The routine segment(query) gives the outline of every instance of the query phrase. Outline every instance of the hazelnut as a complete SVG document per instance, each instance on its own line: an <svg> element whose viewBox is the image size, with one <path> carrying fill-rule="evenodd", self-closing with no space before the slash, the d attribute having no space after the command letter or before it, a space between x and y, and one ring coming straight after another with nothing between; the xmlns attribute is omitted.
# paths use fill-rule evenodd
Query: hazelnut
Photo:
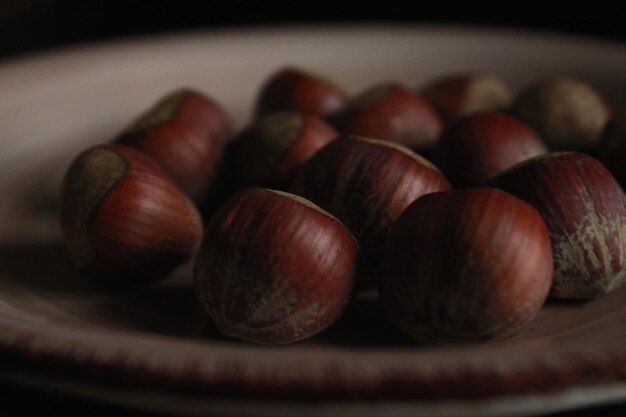
<svg viewBox="0 0 626 417"><path fill-rule="evenodd" d="M617 182L602 164L590 156L573 152L569 153L549 153L522 163L492 180L490 184L513 194L533 205L542 215L548 227L554 256L554 281L551 295L560 298L586 299L602 296L619 286L624 280L626 269L626 197Z"/></svg>
<svg viewBox="0 0 626 417"><path fill-rule="evenodd" d="M347 94L331 83L315 75L296 68L285 68L271 76L262 88L258 98L256 109L257 116L281 110L289 110L312 114L322 118L326 117L342 108L348 100Z"/></svg>
<svg viewBox="0 0 626 417"><path fill-rule="evenodd" d="M321 148L338 136L337 132L328 124L316 116L297 112L282 111L268 114L260 118L250 127L242 133L234 145L235 165L241 186L254 186L259 185L277 188L284 188L297 168L300 166Z"/></svg>
<svg viewBox="0 0 626 417"><path fill-rule="evenodd" d="M309 337L325 329L343 313L352 297L358 253L356 241L342 223L309 201L287 193L259 188L247 188L239 192L223 205L209 223L195 261L194 288L202 304L223 334L248 341L266 344L292 343Z"/></svg>
<svg viewBox="0 0 626 417"><path fill-rule="evenodd" d="M438 145L436 160L442 170L453 184L458 187L482 185L491 178L520 162L548 151L544 143L534 131L522 122L511 116L497 112L481 112L461 119L452 125L444 134Z"/></svg>
<svg viewBox="0 0 626 417"><path fill-rule="evenodd" d="M478 112L504 110L510 106L512 99L512 94L508 86L499 78L493 75L481 73L466 73L450 75L436 79L423 87L420 92L437 110L447 125L462 117Z"/></svg>
<svg viewBox="0 0 626 417"><path fill-rule="evenodd" d="M152 280L160 277L190 258L201 239L202 225L200 217L194 205L153 160L140 151L120 145L106 145L89 149L78 156L71 165L63 181L61 200L61 217L63 234L72 260L75 266L107 281L123 283Z"/></svg>
<svg viewBox="0 0 626 417"><path fill-rule="evenodd" d="M502 191L486 188L476 188L430 194L419 198L406 209L392 228L384 251L379 282L379 298L388 319L398 328L419 342L438 344L453 342L472 342L504 338L515 333L537 314L547 297L552 279L552 258L547 228L539 213L532 206Z"/></svg>
<svg viewBox="0 0 626 417"><path fill-rule="evenodd" d="M361 281L362 289L372 285L380 249L390 227L410 203L423 194L449 189L449 184L437 168L417 154L400 145L390 142L352 136L348 136L336 140L321 150L303 166L294 178L289 190L308 199L331 213L344 223L360 243L362 252Z"/></svg>
<svg viewBox="0 0 626 417"><path fill-rule="evenodd" d="M390 83L376 86L367 90L352 100L344 110L332 116L329 120L341 134L348 134L374 138L394 142L408 147L417 151L427 150L434 146L439 138L442 128L442 121L432 106L425 100L401 85Z"/></svg>
<svg viewBox="0 0 626 417"><path fill-rule="evenodd" d="M603 162L623 188L626 187L626 111L621 111L614 114L608 123L602 135L598 151L598 159Z"/></svg>
<svg viewBox="0 0 626 417"><path fill-rule="evenodd" d="M216 187L216 179L225 147L232 134L232 123L230 117L216 102L199 92L188 89L182 89L167 95L133 123L126 131L122 132L115 142L136 148L147 154L158 163L164 170L197 204L202 205L212 198Z"/></svg>
<svg viewBox="0 0 626 417"><path fill-rule="evenodd" d="M513 114L538 132L551 150L566 150L589 151L595 148L598 143L610 113L609 109L602 96L589 85L576 79L561 77L556 77L543 80L533 85L520 95L515 102L512 109Z"/></svg>

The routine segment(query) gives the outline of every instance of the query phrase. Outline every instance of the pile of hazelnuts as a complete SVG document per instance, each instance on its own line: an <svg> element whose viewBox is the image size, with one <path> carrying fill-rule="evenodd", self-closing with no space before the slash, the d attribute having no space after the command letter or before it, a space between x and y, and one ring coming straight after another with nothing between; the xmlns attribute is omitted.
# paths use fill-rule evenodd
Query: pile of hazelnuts
<svg viewBox="0 0 626 417"><path fill-rule="evenodd" d="M236 135L230 117L217 102L200 92L186 88L166 96L110 143L86 150L73 161L62 184L62 229L73 263L93 277L120 284L148 282L164 276L195 255L194 288L203 307L224 335L258 343L281 344L303 340L326 329L344 313L358 291L374 290L390 323L421 343L477 342L514 335L538 313L547 298L590 299L605 295L623 283L626 272L626 198L617 180L626 185L626 114L615 113L591 86L573 78L555 77L539 81L515 97L504 81L490 74L470 73L440 78L415 91L397 83L380 84L352 98L329 81L300 69L286 68L272 75L260 91L253 122Z"/></svg>

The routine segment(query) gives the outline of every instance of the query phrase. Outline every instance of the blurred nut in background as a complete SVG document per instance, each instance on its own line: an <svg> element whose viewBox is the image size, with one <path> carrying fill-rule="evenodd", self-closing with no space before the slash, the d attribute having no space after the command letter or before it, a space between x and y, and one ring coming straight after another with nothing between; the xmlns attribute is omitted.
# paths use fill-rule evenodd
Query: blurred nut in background
<svg viewBox="0 0 626 417"><path fill-rule="evenodd" d="M622 188L626 188L626 111L623 110L615 113L607 124L602 136L598 151L598 159L603 162L615 177L617 181L621 184Z"/></svg>
<svg viewBox="0 0 626 417"><path fill-rule="evenodd" d="M481 185L505 170L523 161L549 151L538 135L529 127L517 119L504 113L496 112L481 112L461 119L447 129L437 147L435 161L454 185L459 187Z"/></svg>
<svg viewBox="0 0 626 417"><path fill-rule="evenodd" d="M512 113L537 131L551 150L584 151L593 151L599 142L603 130L610 116L610 109L600 94L591 86L581 81L572 78L562 77L554 77L543 80L532 85L517 98L512 109Z"/></svg>
<svg viewBox="0 0 626 417"><path fill-rule="evenodd" d="M447 125L460 118L477 112L506 110L512 102L512 93L504 81L494 75L481 73L470 73L466 74L457 74L445 76L434 80L419 89L419 93L431 103L437 110Z"/></svg>
<svg viewBox="0 0 626 417"><path fill-rule="evenodd" d="M257 117L279 110L289 110L312 114L322 118L325 118L343 108L348 99L347 94L330 82L314 74L295 68L285 68L272 75L262 88L257 99L256 112Z"/></svg>
<svg viewBox="0 0 626 417"><path fill-rule="evenodd" d="M443 127L441 119L433 107L423 98L397 83L388 83L372 87L353 98L346 108L329 119L341 134L368 137L389 141L403 145L417 152L428 151L435 145L439 138Z"/></svg>

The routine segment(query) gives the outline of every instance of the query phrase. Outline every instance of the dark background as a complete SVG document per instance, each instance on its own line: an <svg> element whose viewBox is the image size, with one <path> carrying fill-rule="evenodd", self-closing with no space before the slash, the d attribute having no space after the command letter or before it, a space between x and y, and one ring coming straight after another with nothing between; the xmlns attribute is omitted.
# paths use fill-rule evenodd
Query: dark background
<svg viewBox="0 0 626 417"><path fill-rule="evenodd" d="M451 23L505 27L516 27L591 36L626 42L626 14L615 9L608 8L598 3L581 2L581 6L572 6L573 2L562 6L546 8L551 3L515 2L495 2L489 7L477 7L476 2L466 2L460 6L456 2L426 1L401 2L373 0L367 4L360 2L355 3L303 1L271 2L266 1L246 2L237 0L205 1L178 0L170 1L131 1L111 0L105 1L83 0L0 0L0 56L4 57L73 43L126 37L136 35L180 30L232 27L247 25L276 25L323 22L396 22L416 24L423 23Z"/></svg>
<svg viewBox="0 0 626 417"><path fill-rule="evenodd" d="M577 7L561 6L562 10L546 9L548 2L539 5L527 2L508 2L494 3L489 10L472 5L460 6L447 2L371 2L365 5L307 1L279 3L231 1L191 1L187 0L140 2L113 0L105 1L79 0L0 0L0 58L4 59L52 48L93 41L113 40L133 36L172 31L229 28L244 26L278 25L338 22L352 23L367 22L381 22L410 24L437 23L520 28L595 37L626 43L626 15L595 3ZM114 415L121 416L144 416L145 414L113 406L0 384L0 403L14 409L12 413L2 412L3 417L37 415L42 409L50 416L70 414L76 412L96 416ZM594 408L594 415L615 417L626 415L625 404ZM593 415L588 409L553 416L574 417Z"/></svg>

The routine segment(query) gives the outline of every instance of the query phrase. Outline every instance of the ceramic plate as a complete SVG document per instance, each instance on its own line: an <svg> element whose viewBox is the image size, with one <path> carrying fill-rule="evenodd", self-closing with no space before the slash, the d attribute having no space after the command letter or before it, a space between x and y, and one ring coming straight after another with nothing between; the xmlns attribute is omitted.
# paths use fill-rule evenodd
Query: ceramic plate
<svg viewBox="0 0 626 417"><path fill-rule="evenodd" d="M110 139L153 101L171 89L190 85L208 92L232 112L240 126L249 118L255 94L267 75L284 65L295 64L327 75L352 92L383 80L399 80L414 87L440 74L462 71L490 71L501 75L517 90L538 77L563 73L584 79L599 88L616 107L626 103L626 49L618 45L584 39L511 31L440 27L339 27L335 26L216 32L159 37L114 44L91 45L4 62L0 70L0 378L93 397L137 407L183 414L238 416L480 416L527 415L626 398L626 287L596 302L548 304L522 334L504 342L444 348L418 347L388 326L374 301L361 298L338 324L308 342L279 347L254 346L220 337L199 309L190 286L190 270L188 264L156 286L113 292L93 287L69 267L55 215L59 181L71 158L84 148Z"/></svg>

